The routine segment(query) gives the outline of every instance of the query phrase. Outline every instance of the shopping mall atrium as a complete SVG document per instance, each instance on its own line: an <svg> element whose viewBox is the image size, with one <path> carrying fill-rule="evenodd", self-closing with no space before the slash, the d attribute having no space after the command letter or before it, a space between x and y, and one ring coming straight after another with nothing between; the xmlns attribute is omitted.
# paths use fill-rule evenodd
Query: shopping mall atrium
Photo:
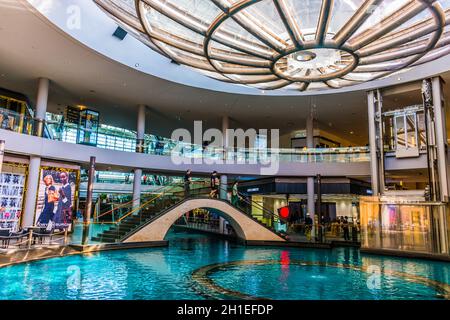
<svg viewBox="0 0 450 320"><path fill-rule="evenodd" d="M315 300L450 300L450 153L448 149L450 124L450 0L0 0L0 300L191 300L238 299Z"/></svg>

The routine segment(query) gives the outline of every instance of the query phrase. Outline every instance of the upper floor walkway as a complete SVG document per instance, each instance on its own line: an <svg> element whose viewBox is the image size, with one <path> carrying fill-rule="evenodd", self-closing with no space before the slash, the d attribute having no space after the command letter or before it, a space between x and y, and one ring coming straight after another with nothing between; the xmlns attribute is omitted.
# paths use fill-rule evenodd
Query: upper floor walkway
<svg viewBox="0 0 450 320"><path fill-rule="evenodd" d="M320 174L326 176L369 176L370 151L368 147L291 149L285 148L250 149L246 148L222 148L185 143L149 134L145 135L142 153L137 152L136 131L102 125L94 132L82 131L83 139L80 139L80 131L77 125L50 117L46 120L44 138L34 136L37 124L33 117L0 108L0 139L6 140L6 152L15 154L36 155L47 159L68 161L81 164L88 162L91 156L95 156L98 163L109 167L116 166L125 169L141 168L153 172L181 172L190 168L198 173L208 173L215 170L225 174L248 175L310 176ZM422 153L419 157L399 160L388 154L385 163L386 170L417 169L426 167L426 155Z"/></svg>
<svg viewBox="0 0 450 320"><path fill-rule="evenodd" d="M38 137L31 135L18 133L12 130L0 129L0 139L5 141L5 152L13 154L33 155L48 159L83 164L88 163L91 156L96 157L97 164L126 169L139 168L153 172L172 173L184 171L190 168L195 172L207 174L214 170L224 174L236 175L301 176L307 176L320 174L328 176L366 176L370 175L369 166L369 153L366 147L353 148L309 149L304 150L284 149L251 150L247 149L220 151L216 148L212 150L186 147L182 148L173 148L160 153L153 149L147 149L147 153L141 153L85 145Z"/></svg>

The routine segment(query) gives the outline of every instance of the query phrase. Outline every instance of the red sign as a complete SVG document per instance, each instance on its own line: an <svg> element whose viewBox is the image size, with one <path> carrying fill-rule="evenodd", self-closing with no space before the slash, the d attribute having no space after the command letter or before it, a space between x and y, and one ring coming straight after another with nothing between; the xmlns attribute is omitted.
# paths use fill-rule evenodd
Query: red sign
<svg viewBox="0 0 450 320"><path fill-rule="evenodd" d="M281 219L286 220L288 219L290 215L290 211L288 206L283 207L278 209L279 215Z"/></svg>

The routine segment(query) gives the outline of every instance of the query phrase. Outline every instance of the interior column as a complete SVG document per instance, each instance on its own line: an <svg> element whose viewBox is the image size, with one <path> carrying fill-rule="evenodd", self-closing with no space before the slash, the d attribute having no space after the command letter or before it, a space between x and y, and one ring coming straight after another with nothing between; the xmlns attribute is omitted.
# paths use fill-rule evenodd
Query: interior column
<svg viewBox="0 0 450 320"><path fill-rule="evenodd" d="M372 192L374 196L378 195L380 193L379 178L378 162L377 153L377 139L376 135L375 112L375 92L371 90L368 94L368 110L369 132L369 137L370 157L371 179Z"/></svg>
<svg viewBox="0 0 450 320"><path fill-rule="evenodd" d="M223 151L224 159L225 160L226 160L228 155L229 142L228 138L227 131L229 128L229 117L227 116L223 116L222 119L222 126L223 144L224 153Z"/></svg>
<svg viewBox="0 0 450 320"><path fill-rule="evenodd" d="M226 175L222 174L220 177L220 189L219 196L220 194L220 199L225 200L229 199L228 198L227 194L228 192L228 186L227 182L228 180Z"/></svg>
<svg viewBox="0 0 450 320"><path fill-rule="evenodd" d="M226 114L222 118L222 129L223 141L223 145L224 153L223 151L224 160L225 162L228 158L228 154L229 142L228 138L227 131L229 128L229 118ZM220 182L221 182L220 187L221 187L220 192L220 198L224 200L227 200L228 196L227 197L228 180L226 175L221 175ZM221 233L225 233L225 220L223 217L219 217L219 225L220 231Z"/></svg>
<svg viewBox="0 0 450 320"><path fill-rule="evenodd" d="M146 106L142 104L138 106L137 127L137 135L136 148L136 152L140 153L144 153L144 146L145 128L146 116L145 114ZM143 172L141 168L134 169L133 192L133 208L140 207L141 187L142 174Z"/></svg>
<svg viewBox="0 0 450 320"><path fill-rule="evenodd" d="M138 108L137 126L136 147L136 152L140 153L144 153L144 147L145 129L145 125L146 117L145 113L146 107L145 105L139 105Z"/></svg>
<svg viewBox="0 0 450 320"><path fill-rule="evenodd" d="M146 109L145 105L142 104L138 106L137 129L136 152L140 153L144 153L144 143L145 131L146 115L145 113ZM141 168L134 169L133 192L133 208L136 208L140 206L141 187L142 173L143 173Z"/></svg>
<svg viewBox="0 0 450 320"><path fill-rule="evenodd" d="M434 113L434 117L437 155L439 180L440 198L440 202L448 203L449 199L448 174L447 140L446 125L445 104L443 95L442 82L440 77L436 77L432 79L432 89ZM448 210L448 205L447 208L441 207L438 212L440 233L439 231L440 239L440 253L444 254L449 252L449 247L447 235L448 222L447 219L446 210Z"/></svg>
<svg viewBox="0 0 450 320"><path fill-rule="evenodd" d="M49 79L43 78L39 78L38 82L38 86L37 99L35 113L35 132L36 136L41 137L43 136L43 132L45 119L46 115L48 102L49 88L50 83Z"/></svg>
<svg viewBox="0 0 450 320"><path fill-rule="evenodd" d="M315 205L314 182L314 177L307 177L307 212L309 213L314 225L315 225ZM306 144L307 148L314 148L314 118L312 112L310 112L306 120ZM315 235L315 229L313 226L311 233L312 239Z"/></svg>
<svg viewBox="0 0 450 320"><path fill-rule="evenodd" d="M37 195L38 191L41 157L31 155L29 161L28 174L26 186L26 191L24 201L24 209L21 223L22 227L28 227L34 225L34 221Z"/></svg>
<svg viewBox="0 0 450 320"><path fill-rule="evenodd" d="M0 175L2 171L2 169L3 161L5 145L5 141L4 140L0 140Z"/></svg>

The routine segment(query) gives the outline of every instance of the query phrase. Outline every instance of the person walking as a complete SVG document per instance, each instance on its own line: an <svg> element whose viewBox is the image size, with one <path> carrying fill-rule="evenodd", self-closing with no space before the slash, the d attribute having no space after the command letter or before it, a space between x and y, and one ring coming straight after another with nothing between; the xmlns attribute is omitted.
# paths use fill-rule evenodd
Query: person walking
<svg viewBox="0 0 450 320"><path fill-rule="evenodd" d="M305 219L305 234L307 238L308 241L311 241L311 236L313 224L313 222L312 218L311 218L309 213L307 213Z"/></svg>
<svg viewBox="0 0 450 320"><path fill-rule="evenodd" d="M232 206L237 207L238 207L239 203L239 200L241 200L241 198L239 194L238 189L239 182L237 180L233 183L232 187L231 198L231 202Z"/></svg>
<svg viewBox="0 0 450 320"><path fill-rule="evenodd" d="M211 190L209 196L211 198L217 198L218 196L219 187L220 183L220 179L219 179L217 171L215 171L211 174L210 178L210 182Z"/></svg>
<svg viewBox="0 0 450 320"><path fill-rule="evenodd" d="M342 222L342 224L344 239L345 241L349 241L350 240L349 227L349 223L348 218L349 217L345 216Z"/></svg>
<svg viewBox="0 0 450 320"><path fill-rule="evenodd" d="M191 194L190 192L191 188L192 178L192 173L191 169L188 169L185 174L184 179L184 194L185 198L189 198Z"/></svg>

